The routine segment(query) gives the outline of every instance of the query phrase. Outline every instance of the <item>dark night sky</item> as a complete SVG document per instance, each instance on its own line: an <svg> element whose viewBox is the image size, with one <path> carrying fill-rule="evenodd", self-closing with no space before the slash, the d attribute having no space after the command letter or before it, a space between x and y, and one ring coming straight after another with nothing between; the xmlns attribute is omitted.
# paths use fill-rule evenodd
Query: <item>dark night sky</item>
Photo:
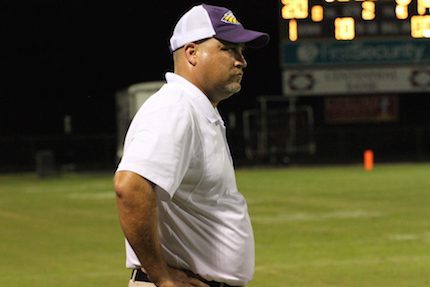
<svg viewBox="0 0 430 287"><path fill-rule="evenodd" d="M65 114L71 114L75 134L110 133L115 131L115 117L114 98L115 92L137 82L162 80L165 72L171 70L172 64L167 44L175 22L195 1L90 1L86 0L28 1L3 0L0 5L1 53L1 65L2 79L0 87L0 134L4 136L52 134L61 134L63 129L63 118ZM245 27L268 32L272 38L270 44L262 50L248 50L246 55L249 64L241 92L219 106L221 110L243 109L255 106L255 97L264 94L279 94L281 90L278 50L278 1L240 0L236 1L206 1L205 3L229 7Z"/></svg>

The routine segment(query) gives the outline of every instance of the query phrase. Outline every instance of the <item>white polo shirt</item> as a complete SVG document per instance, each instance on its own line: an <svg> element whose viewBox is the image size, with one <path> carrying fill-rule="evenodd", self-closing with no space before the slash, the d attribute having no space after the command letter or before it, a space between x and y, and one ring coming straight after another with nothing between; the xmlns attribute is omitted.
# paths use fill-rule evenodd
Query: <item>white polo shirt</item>
<svg viewBox="0 0 430 287"><path fill-rule="evenodd" d="M127 170L137 173L155 184L159 207L159 228L162 248L168 264L174 267L190 270L208 280L214 280L236 286L242 286L252 279L254 271L254 239L245 199L237 190L233 165L225 135L224 123L218 111L212 105L206 96L195 86L183 78L173 73L166 73L167 83L144 103L135 116L131 124L125 140L124 155L116 171ZM126 240L126 267L131 268L140 268L140 262Z"/></svg>

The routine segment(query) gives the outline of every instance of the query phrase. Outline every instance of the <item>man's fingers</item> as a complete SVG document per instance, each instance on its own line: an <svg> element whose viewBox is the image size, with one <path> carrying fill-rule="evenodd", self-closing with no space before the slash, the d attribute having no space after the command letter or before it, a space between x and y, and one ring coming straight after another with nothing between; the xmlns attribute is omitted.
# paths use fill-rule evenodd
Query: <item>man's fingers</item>
<svg viewBox="0 0 430 287"><path fill-rule="evenodd" d="M188 274L182 270L173 268L169 268L169 270L173 276L177 280L181 282L187 286L198 287L209 287L209 285L208 285L196 278L189 274Z"/></svg>
<svg viewBox="0 0 430 287"><path fill-rule="evenodd" d="M199 287L208 287L210 286L201 281L195 278L191 277L189 277L189 282L192 286Z"/></svg>

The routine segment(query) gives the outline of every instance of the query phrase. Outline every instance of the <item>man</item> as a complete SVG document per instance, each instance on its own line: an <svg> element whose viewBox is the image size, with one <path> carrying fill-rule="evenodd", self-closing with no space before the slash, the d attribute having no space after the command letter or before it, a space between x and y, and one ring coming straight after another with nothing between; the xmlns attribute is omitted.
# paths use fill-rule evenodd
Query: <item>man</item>
<svg viewBox="0 0 430 287"><path fill-rule="evenodd" d="M243 56L244 47L261 47L267 44L269 38L268 34L244 29L232 13L226 8L202 4L194 7L184 14L176 25L170 41L170 48L173 54L174 73L166 73L167 83L142 105L131 124L125 140L124 153L114 179L120 223L126 239L126 267L133 269L129 286L189 287L226 286L244 286L251 280L254 270L254 242L252 229L245 200L237 189L232 161L226 139L224 123L216 107L219 102L240 91L242 75L247 64Z"/></svg>

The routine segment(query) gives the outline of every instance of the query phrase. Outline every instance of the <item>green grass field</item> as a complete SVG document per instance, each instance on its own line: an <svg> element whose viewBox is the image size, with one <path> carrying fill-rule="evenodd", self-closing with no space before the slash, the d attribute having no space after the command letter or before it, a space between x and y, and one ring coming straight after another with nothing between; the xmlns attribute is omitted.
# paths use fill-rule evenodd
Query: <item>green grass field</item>
<svg viewBox="0 0 430 287"><path fill-rule="evenodd" d="M359 166L315 167L294 167L283 169L240 169L237 173L238 187L247 198L256 236L256 275L248 287L339 286L357 287L408 286L430 286L430 164L400 164L396 165L377 165L372 172L366 172ZM14 175L0 175L0 286L16 287L85 286L126 287L129 273L124 266L123 238L117 220L111 174L93 174L65 174L56 179L40 180L34 174Z"/></svg>

